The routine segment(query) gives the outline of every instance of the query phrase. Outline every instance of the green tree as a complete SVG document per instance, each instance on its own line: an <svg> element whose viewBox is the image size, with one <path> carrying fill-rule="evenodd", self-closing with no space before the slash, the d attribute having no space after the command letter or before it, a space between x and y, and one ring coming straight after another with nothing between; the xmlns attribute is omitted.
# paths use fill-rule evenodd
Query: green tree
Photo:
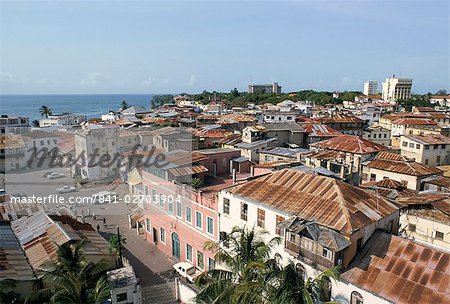
<svg viewBox="0 0 450 304"><path fill-rule="evenodd" d="M33 127L40 127L39 121L37 120L33 120L31 124Z"/></svg>
<svg viewBox="0 0 450 304"><path fill-rule="evenodd" d="M270 259L270 255L273 248L281 242L281 238L277 237L265 242L263 237L269 233L265 231L258 232L254 229L247 230L246 228L234 227L231 232L226 238L219 243L210 241L205 244L205 249L210 250L215 252L215 261L225 267L225 269L215 269L207 272L198 277L196 284L203 287L196 297L196 303L263 303L264 295L262 292L264 284L261 280L263 271L264 267L255 267L265 263ZM224 246L228 248L224 250Z"/></svg>
<svg viewBox="0 0 450 304"><path fill-rule="evenodd" d="M192 186L194 189L198 189L202 187L204 183L204 181L202 179L198 178L193 178L192 181Z"/></svg>
<svg viewBox="0 0 450 304"><path fill-rule="evenodd" d="M20 295L16 294L14 290L15 290L17 285L17 281L12 279L4 279L0 281L0 303L12 303L10 304L17 303L22 303L22 299L21 299Z"/></svg>
<svg viewBox="0 0 450 304"><path fill-rule="evenodd" d="M52 115L52 108L51 110L48 106L44 105L39 108L39 112L42 117L44 117L48 118L48 116Z"/></svg>
<svg viewBox="0 0 450 304"><path fill-rule="evenodd" d="M235 89L231 90L231 94L233 97L237 97L241 95L240 94L237 88L233 88Z"/></svg>
<svg viewBox="0 0 450 304"><path fill-rule="evenodd" d="M58 246L56 261L46 263L43 268L44 275L43 280L51 287L40 290L28 300L34 301L38 300L42 302L59 303L103 303L109 296L109 285L105 279L105 272L111 266L110 263L103 259L96 263L87 261L83 249L86 243L85 239L71 244L67 243Z"/></svg>
<svg viewBox="0 0 450 304"><path fill-rule="evenodd" d="M128 109L130 106L127 102L128 101L123 100L121 103L121 106L122 110Z"/></svg>
<svg viewBox="0 0 450 304"><path fill-rule="evenodd" d="M443 89L439 90L438 90L435 95L441 95L439 96L447 95L447 90Z"/></svg>

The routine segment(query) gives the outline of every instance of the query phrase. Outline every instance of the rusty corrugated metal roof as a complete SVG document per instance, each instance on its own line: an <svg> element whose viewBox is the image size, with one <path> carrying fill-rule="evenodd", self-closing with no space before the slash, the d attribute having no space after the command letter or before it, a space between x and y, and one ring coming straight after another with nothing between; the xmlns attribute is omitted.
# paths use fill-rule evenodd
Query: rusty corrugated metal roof
<svg viewBox="0 0 450 304"><path fill-rule="evenodd" d="M367 167L382 170L408 175L417 176L426 176L434 174L442 174L442 171L433 167L419 163L414 161L392 153L382 152L377 155L373 160L369 161L366 165Z"/></svg>
<svg viewBox="0 0 450 304"><path fill-rule="evenodd" d="M358 154L369 154L387 150L389 149L385 146L357 136L347 135L341 135L336 137L315 143L311 144L311 146L316 147L324 149L347 152Z"/></svg>
<svg viewBox="0 0 450 304"><path fill-rule="evenodd" d="M407 138L416 142L427 145L442 144L450 144L450 137L440 134L430 134L426 135L422 134L417 134L419 135L403 135Z"/></svg>
<svg viewBox="0 0 450 304"><path fill-rule="evenodd" d="M356 230L383 218L397 211L398 207L381 197L377 197L375 194L334 179L293 170L285 169L228 189L236 196L256 201L304 219L309 220L338 231L349 234Z"/></svg>
<svg viewBox="0 0 450 304"><path fill-rule="evenodd" d="M366 244L363 250L355 259L349 269L341 274L340 278L391 302L399 304L424 303L442 304L447 303L450 297L450 254L418 243L382 232L378 230Z"/></svg>
<svg viewBox="0 0 450 304"><path fill-rule="evenodd" d="M190 175L207 172L208 170L207 168L202 165L195 165L191 166L181 167L169 169L169 172L173 174L175 176L185 176Z"/></svg>

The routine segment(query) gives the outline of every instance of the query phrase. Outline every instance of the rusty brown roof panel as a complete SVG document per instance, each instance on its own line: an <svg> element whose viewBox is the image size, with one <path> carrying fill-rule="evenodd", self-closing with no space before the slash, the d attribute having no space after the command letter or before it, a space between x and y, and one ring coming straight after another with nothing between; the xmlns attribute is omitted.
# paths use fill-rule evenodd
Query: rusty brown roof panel
<svg viewBox="0 0 450 304"><path fill-rule="evenodd" d="M237 196L254 200L305 219L315 221L320 224L335 230L350 233L399 210L395 205L380 197L377 198L375 194L328 177L318 176L294 170L285 169L248 182L244 184L232 187L228 190Z"/></svg>
<svg viewBox="0 0 450 304"><path fill-rule="evenodd" d="M397 155L392 153L381 152L372 160L367 163L367 167L372 168L409 175L416 176L425 176L435 174L442 174L442 171L433 167L429 166L410 160L404 160Z"/></svg>
<svg viewBox="0 0 450 304"><path fill-rule="evenodd" d="M450 254L439 250L379 231L376 231L363 250L355 259L350 268L341 275L341 279L351 283L389 301L396 303L443 303L442 301L450 298L450 267L449 263Z"/></svg>
<svg viewBox="0 0 450 304"><path fill-rule="evenodd" d="M340 135L326 140L311 144L310 146L316 147L322 149L354 153L357 154L369 154L387 150L389 149L385 146L357 136L347 135Z"/></svg>

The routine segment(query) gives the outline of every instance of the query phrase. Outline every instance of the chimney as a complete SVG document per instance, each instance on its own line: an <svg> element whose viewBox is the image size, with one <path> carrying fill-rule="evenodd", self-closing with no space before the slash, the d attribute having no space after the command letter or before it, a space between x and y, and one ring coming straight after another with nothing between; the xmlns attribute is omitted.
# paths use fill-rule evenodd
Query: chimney
<svg viewBox="0 0 450 304"><path fill-rule="evenodd" d="M254 167L252 164L250 167L250 174L252 178L254 175Z"/></svg>
<svg viewBox="0 0 450 304"><path fill-rule="evenodd" d="M233 184L236 184L236 169L233 169L232 172L232 178Z"/></svg>

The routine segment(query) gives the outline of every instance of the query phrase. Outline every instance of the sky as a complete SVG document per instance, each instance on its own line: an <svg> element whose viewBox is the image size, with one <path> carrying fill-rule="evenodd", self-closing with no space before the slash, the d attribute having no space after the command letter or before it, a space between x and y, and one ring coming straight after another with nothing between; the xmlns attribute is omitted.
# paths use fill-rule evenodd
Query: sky
<svg viewBox="0 0 450 304"><path fill-rule="evenodd" d="M280 83L284 92L308 89L323 90L362 90L364 80L378 80L380 89L383 80L393 74L414 79L413 91L417 93L435 92L440 89L450 90L449 70L450 8L448 1L276 1L163 1L123 1L0 1L0 94L77 94L128 93L196 93L204 90L229 91L235 87L244 92L250 83Z"/></svg>

